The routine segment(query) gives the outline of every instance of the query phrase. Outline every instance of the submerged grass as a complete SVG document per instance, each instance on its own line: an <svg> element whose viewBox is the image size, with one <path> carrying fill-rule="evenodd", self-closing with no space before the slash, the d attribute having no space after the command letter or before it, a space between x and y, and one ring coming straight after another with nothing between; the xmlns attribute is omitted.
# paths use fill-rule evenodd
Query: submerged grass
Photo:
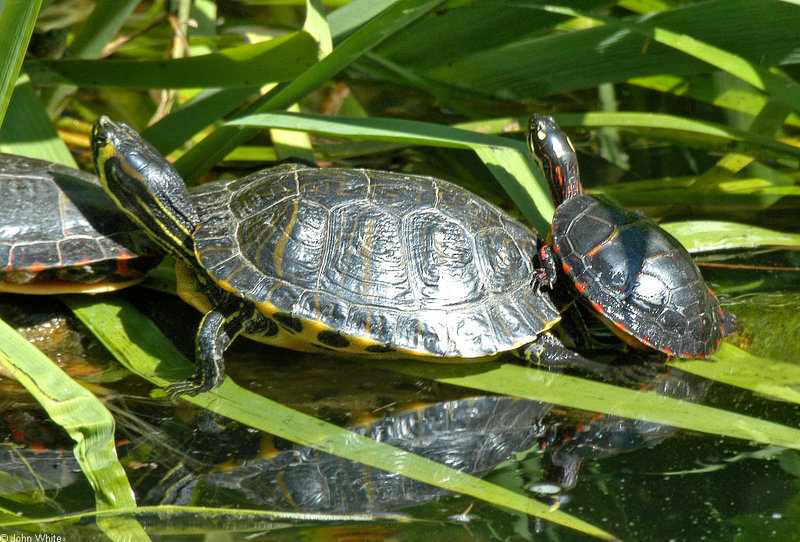
<svg viewBox="0 0 800 542"><path fill-rule="evenodd" d="M55 128L85 141L88 125L100 112L141 127L162 152L175 152L178 169L193 182L250 139L264 156L285 156L286 150L260 137L267 130L291 130L314 135L311 151L340 149L355 164L387 157L354 145L353 140L385 143L384 151L411 164L436 156L429 147L473 150L485 169L457 168L466 184L480 185L501 201L498 189L484 180L493 177L537 231L544 235L553 209L543 182L529 159L520 133L529 112L552 112L578 144L589 190L670 219L669 229L694 251L745 250L768 246L799 247L798 203L800 32L798 3L773 0L709 0L637 14L646 3L606 1L583 13L585 1L563 1L558 6L430 0L356 0L330 12L317 0L298 10L261 9L258 2L240 2L258 16L238 18L210 0L195 1L191 27L185 14L177 19L177 34L157 1L134 12L137 2L85 2L87 19L64 19L59 0L39 14L39 2L7 2L0 16L0 49L9 53L0 60L0 150L70 163L73 159ZM360 441L356 450L330 444L337 439L349 440L340 431L227 384L204 406L224 405L223 411L291 440L319 446L344 456L364 454L365 462L388 469L397 457L401 472L509 507L576 526L581 523L477 480L444 472L416 458ZM524 395L520 382L549 393L545 400L683 426L681 418L692 421L692 429L797 447L797 435L784 427L671 400L669 409L634 395L548 375L544 386L535 371L497 364L492 370L491 391ZM680 362L679 368L762 394L797 402L796 360L756 359L726 344L714 362ZM121 323L92 315L94 299L70 301L100 336L113 335L120 359L141 348L147 323ZM36 15L41 26L67 29L67 42L38 60L35 52L22 64ZM490 385L464 369L409 365L418 375L486 390ZM267 424L254 419L253 403L274 410ZM582 136L599 129L616 128L616 140ZM21 350L6 351L10 365L36 356ZM140 89L181 88L169 100ZM165 368L174 357L166 345L155 349ZM190 58L179 52L172 38L188 47ZM88 465L86 475L97 479L102 470ZM580 525L600 537L604 531ZM612 168L601 158L614 155ZM288 415L292 424L274 424ZM581 393L594 402L579 403ZM77 128L62 119L78 119Z"/></svg>

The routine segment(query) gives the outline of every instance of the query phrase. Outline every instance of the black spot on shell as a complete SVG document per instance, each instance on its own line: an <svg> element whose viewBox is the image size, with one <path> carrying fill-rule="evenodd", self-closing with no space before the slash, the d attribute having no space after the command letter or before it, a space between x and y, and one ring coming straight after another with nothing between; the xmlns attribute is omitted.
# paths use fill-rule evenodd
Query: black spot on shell
<svg viewBox="0 0 800 542"><path fill-rule="evenodd" d="M376 353L387 353L392 352L396 349L388 345L370 345L365 348L365 352Z"/></svg>
<svg viewBox="0 0 800 542"><path fill-rule="evenodd" d="M288 313L283 312L279 312L272 315L272 317L277 323L291 332L296 333L300 333L303 329L303 325L302 321L298 318Z"/></svg>
<svg viewBox="0 0 800 542"><path fill-rule="evenodd" d="M346 348L350 345L349 341L340 334L340 333L332 331L326 330L320 332L317 337L318 341L325 345L330 346L336 348Z"/></svg>
<svg viewBox="0 0 800 542"><path fill-rule="evenodd" d="M259 327L248 332L252 333L256 333L260 336L266 337L270 337L274 336L278 334L279 328L277 324L271 319L267 318L263 318L263 322L259 322Z"/></svg>

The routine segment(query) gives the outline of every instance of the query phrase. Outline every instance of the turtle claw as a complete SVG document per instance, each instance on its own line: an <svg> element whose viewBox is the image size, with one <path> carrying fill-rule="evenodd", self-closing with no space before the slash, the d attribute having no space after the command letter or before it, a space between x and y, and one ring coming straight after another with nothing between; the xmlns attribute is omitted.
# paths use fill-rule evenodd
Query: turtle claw
<svg viewBox="0 0 800 542"><path fill-rule="evenodd" d="M533 283L538 293L545 284L551 291L554 288L557 276L557 270L555 257L551 246L545 244L541 244L537 252L538 260L539 265L535 268L533 278Z"/></svg>
<svg viewBox="0 0 800 542"><path fill-rule="evenodd" d="M169 385L165 389L166 395L171 399L176 399L182 395L188 395L193 396L208 390L204 390L202 384L197 383L191 379L179 381Z"/></svg>

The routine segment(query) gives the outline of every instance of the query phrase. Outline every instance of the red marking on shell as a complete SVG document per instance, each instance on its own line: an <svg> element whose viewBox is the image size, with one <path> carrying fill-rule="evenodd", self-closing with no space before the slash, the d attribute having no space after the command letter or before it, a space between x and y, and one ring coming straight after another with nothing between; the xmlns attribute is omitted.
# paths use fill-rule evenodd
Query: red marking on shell
<svg viewBox="0 0 800 542"><path fill-rule="evenodd" d="M692 353L690 352L683 352L681 355L682 358L692 358L694 357Z"/></svg>
<svg viewBox="0 0 800 542"><path fill-rule="evenodd" d="M576 290L580 293L583 293L585 288L585 284L583 283L577 283L576 281L575 286Z"/></svg>
<svg viewBox="0 0 800 542"><path fill-rule="evenodd" d="M14 439L18 442L23 442L25 439L25 434L17 428L13 426L9 428Z"/></svg>
<svg viewBox="0 0 800 542"><path fill-rule="evenodd" d="M622 331L627 333L627 329L626 325L622 322L615 322L616 327Z"/></svg>
<svg viewBox="0 0 800 542"><path fill-rule="evenodd" d="M674 354L674 353L669 347L665 347L663 350L663 352L667 354L669 356L673 356Z"/></svg>
<svg viewBox="0 0 800 542"><path fill-rule="evenodd" d="M552 246L553 250L556 254L560 252L560 247L557 245Z"/></svg>
<svg viewBox="0 0 800 542"><path fill-rule="evenodd" d="M42 262L37 260L26 269L32 272L38 272L42 271L46 269L46 267Z"/></svg>
<svg viewBox="0 0 800 542"><path fill-rule="evenodd" d="M566 263L562 263L562 269L563 269L565 273L569 273L571 271L571 267L567 264Z"/></svg>
<svg viewBox="0 0 800 542"><path fill-rule="evenodd" d="M604 311L602 306L596 303L592 303L592 308L599 313L603 313Z"/></svg>

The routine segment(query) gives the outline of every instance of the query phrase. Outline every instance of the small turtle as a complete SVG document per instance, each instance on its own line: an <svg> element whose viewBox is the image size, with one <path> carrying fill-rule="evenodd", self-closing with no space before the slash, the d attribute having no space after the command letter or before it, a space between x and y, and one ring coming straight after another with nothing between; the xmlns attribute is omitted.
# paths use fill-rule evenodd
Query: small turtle
<svg viewBox="0 0 800 542"><path fill-rule="evenodd" d="M687 358L707 358L719 347L721 340L735 330L734 316L721 308L718 300L706 283L688 251L673 237L649 219L583 193L575 150L568 138L551 117L535 114L529 119L528 142L531 152L547 179L556 208L552 228L552 250L546 245L540 252L544 267L543 281L553 286L557 275L556 259L573 283L576 291L612 328L637 341L667 354Z"/></svg>

